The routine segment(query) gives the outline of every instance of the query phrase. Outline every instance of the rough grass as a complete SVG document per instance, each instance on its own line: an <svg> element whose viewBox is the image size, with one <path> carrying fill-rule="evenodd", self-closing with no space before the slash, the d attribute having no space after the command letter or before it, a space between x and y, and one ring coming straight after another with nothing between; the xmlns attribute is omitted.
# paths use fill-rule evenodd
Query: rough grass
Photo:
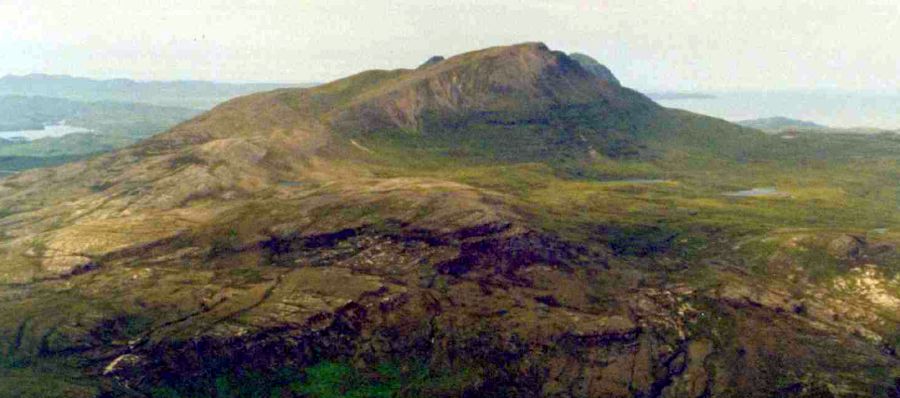
<svg viewBox="0 0 900 398"><path fill-rule="evenodd" d="M323 361L304 369L284 368L275 371L223 372L210 375L208 379L186 381L156 388L152 393L152 398L182 398L208 396L210 392L221 398L301 396L313 398L387 398L401 396L428 396L438 394L444 396L460 394L478 381L470 371L462 370L453 372L432 370L418 360L408 358L402 361L391 361L380 363L368 369L358 369L343 361Z"/></svg>
<svg viewBox="0 0 900 398"><path fill-rule="evenodd" d="M358 138L374 152L366 167L379 177L420 176L454 181L508 195L506 200L525 214L533 227L591 245L597 240L598 226L625 231L667 231L666 255L674 254L686 261L725 257L763 279L773 277L767 263L775 252L787 256L806 273L804 279L820 285L846 272L848 267L825 254L826 241L802 250L780 250L778 244L785 238L780 231L805 231L824 238L839 233L860 233L900 223L900 190L895 186L900 174L900 141L892 136L828 135L804 135L803 139L786 140L723 124L718 120L672 111L675 116L666 127L649 124L657 131L668 132L646 137L652 157L612 158L600 154L589 160L572 158L567 151L542 152L541 135L526 126L513 127L509 136L500 129L494 137L474 129L472 142L452 134L445 138L405 132L385 132ZM643 255L660 249L653 235L624 233L621 255ZM723 194L757 187L775 187L780 195L768 197L730 197ZM895 267L889 258L884 266L890 273ZM605 244L617 245L614 238Z"/></svg>

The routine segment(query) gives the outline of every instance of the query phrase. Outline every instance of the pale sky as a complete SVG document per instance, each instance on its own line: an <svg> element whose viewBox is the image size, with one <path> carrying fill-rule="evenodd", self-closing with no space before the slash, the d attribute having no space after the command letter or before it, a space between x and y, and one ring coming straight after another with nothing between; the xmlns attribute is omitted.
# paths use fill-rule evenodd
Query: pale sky
<svg viewBox="0 0 900 398"><path fill-rule="evenodd" d="M449 55L489 46L539 40L558 50L585 52L609 66L625 85L645 90L698 90L832 88L897 92L900 88L900 0L609 0L587 1L489 0L397 1L375 0L346 1L342 0L152 0L0 0L0 75L38 72L106 78L303 82L326 81L367 69L415 67L432 55Z"/></svg>

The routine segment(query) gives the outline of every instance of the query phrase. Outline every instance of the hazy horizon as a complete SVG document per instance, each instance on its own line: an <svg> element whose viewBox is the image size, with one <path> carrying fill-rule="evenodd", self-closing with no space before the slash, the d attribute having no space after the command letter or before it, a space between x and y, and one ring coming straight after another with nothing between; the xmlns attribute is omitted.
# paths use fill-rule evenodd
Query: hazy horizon
<svg viewBox="0 0 900 398"><path fill-rule="evenodd" d="M639 88L642 93L663 94L708 94L714 96L720 94L749 93L755 94L764 93L852 93L894 95L900 95L900 88L849 89L826 87L796 88L723 88L697 89L687 88L643 88L625 85L630 88ZM323 84L332 81L290 81L268 80L217 80L195 79L142 79L129 76L96 76L47 73L40 71L25 73L10 73L0 74L0 78L15 77L21 78L31 76L63 77L101 81L129 80L141 83L168 82L198 82L243 85L255 85L288 84L292 85ZM413 69L415 66L400 66L384 69ZM364 69L357 72L362 72L368 69ZM666 98L666 100L677 100ZM339 79L346 76L335 78Z"/></svg>
<svg viewBox="0 0 900 398"><path fill-rule="evenodd" d="M292 83L325 82L366 69L412 68L434 54L448 56L485 47L538 40L555 49L589 54L610 67L625 85L647 91L796 90L825 89L895 92L900 90L895 61L900 45L884 41L900 32L900 3L874 0L849 3L831 0L811 2L766 0L749 2L684 0L647 2L603 1L484 1L462 0L426 6L416 1L371 1L362 5L348 1L199 1L191 5L169 0L151 4L135 1L102 1L76 5L60 0L37 3L14 0L0 4L0 22L8 32L0 40L0 49L6 58L0 68L0 75L37 73L74 75L98 79L128 78L138 80L208 80L226 82L269 82Z"/></svg>

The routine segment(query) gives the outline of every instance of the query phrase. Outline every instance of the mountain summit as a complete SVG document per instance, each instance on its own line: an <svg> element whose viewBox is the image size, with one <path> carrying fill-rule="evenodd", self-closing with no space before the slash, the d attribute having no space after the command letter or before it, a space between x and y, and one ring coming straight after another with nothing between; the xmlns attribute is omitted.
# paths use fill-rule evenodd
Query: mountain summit
<svg viewBox="0 0 900 398"><path fill-rule="evenodd" d="M540 42L491 48L451 57L427 68L412 70L369 71L310 89L287 89L251 96L226 103L199 119L179 127L149 143L154 146L170 139L170 146L263 134L266 130L276 128L288 132L302 128L306 139L293 140L311 149L310 145L348 146L351 139L383 142L390 139L395 145L416 140L427 141L436 146L448 146L497 158L544 159L551 157L580 158L594 150L614 156L637 154L639 137L650 135L649 124L655 120L669 118L660 107L641 94L599 78L563 53L551 51ZM473 144L479 148L462 148Z"/></svg>
<svg viewBox="0 0 900 398"><path fill-rule="evenodd" d="M887 391L899 361L881 342L896 322L890 317L893 301L879 297L846 315L847 297L807 301L821 291L811 282L787 290L780 282L805 278L791 256L843 267L889 257L860 237L828 232L834 258L811 256L803 247L822 241L811 227L795 240L772 221L776 211L806 216L781 195L759 209L720 192L738 185L718 170L744 170L801 145L709 117L668 109L538 42L463 53L422 68L368 71L316 87L281 89L237 98L134 146L78 163L17 174L0 181L0 354L0 371L43 380L56 396L327 396L331 392L356 396L486 396L667 397L790 396L839 384L842 391ZM792 277L758 277L757 271L790 272Z"/></svg>

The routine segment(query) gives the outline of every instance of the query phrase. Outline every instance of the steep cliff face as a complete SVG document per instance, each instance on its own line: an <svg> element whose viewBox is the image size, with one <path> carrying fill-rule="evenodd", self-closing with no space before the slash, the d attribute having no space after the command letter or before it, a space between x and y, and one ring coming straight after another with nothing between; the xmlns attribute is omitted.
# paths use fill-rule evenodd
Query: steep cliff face
<svg viewBox="0 0 900 398"><path fill-rule="evenodd" d="M536 43L509 47L499 47L453 57L425 70L407 73L394 80L360 96L347 107L339 111L335 118L340 122L355 124L361 129L382 129L386 128L417 129L439 128L451 121L464 121L481 118L486 122L511 123L526 121L545 115L559 108L603 102L613 109L624 109L631 105L618 91L606 85L563 54L549 51L543 44ZM426 126L427 121L435 124Z"/></svg>
<svg viewBox="0 0 900 398"><path fill-rule="evenodd" d="M816 240L797 241L781 232L728 229L736 216L693 221L696 211L667 204L676 200L714 213L728 205L663 180L592 181L612 163L654 156L667 161L690 155L725 162L727 151L710 147L722 141L744 152L769 138L725 123L661 108L642 95L598 77L567 56L536 42L465 53L417 70L370 71L315 88L279 90L236 99L139 145L81 163L16 175L0 182L2 264L0 268L0 379L52 378L54 390L25 390L30 384L8 383L25 396L254 396L305 396L316 379L308 369L321 364L346 364L359 372L378 387L406 396L568 396L675 397L736 396L895 395L898 361L889 330L897 328L892 280L879 269L845 280L847 287L864 277L878 294L816 298L820 284L785 284L806 274L795 258L816 251ZM828 264L857 269L861 260L891 264L893 251L862 247L853 256L827 256ZM744 262L760 257L782 279L759 279ZM748 240L774 252L769 257L741 252ZM667 229L662 217L686 219L676 231ZM654 196L648 185L687 199ZM376 370L385 363L402 364L396 372ZM835 312L851 302L856 312Z"/></svg>

